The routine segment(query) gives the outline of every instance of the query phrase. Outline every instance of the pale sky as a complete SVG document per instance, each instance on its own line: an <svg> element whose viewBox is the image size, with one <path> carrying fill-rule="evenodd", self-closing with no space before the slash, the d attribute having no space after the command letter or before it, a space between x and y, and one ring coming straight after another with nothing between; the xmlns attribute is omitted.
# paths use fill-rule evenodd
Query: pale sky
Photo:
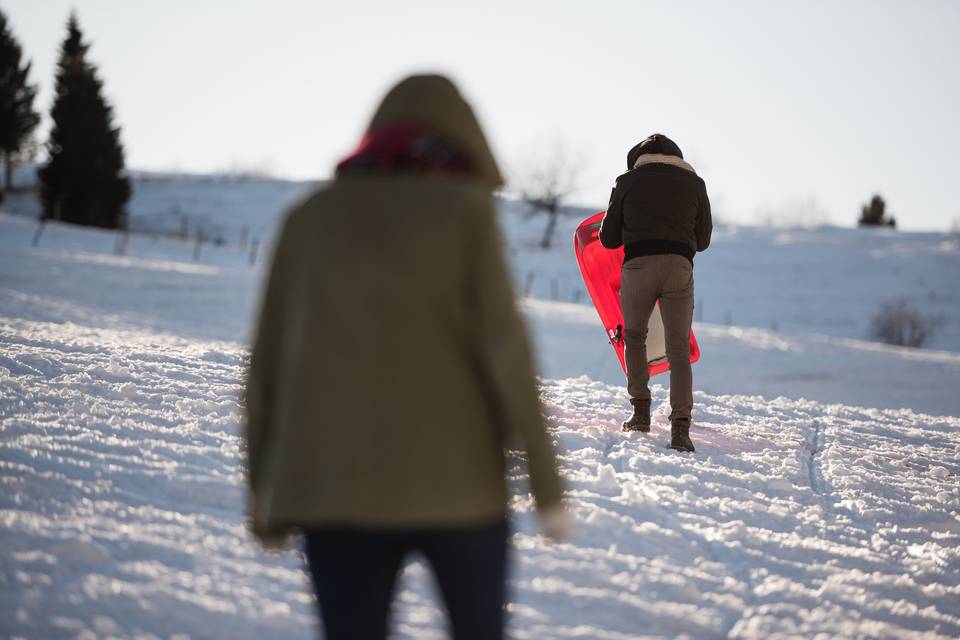
<svg viewBox="0 0 960 640"><path fill-rule="evenodd" d="M450 75L473 104L505 169L519 171L559 146L583 164L576 203L604 208L614 177L625 170L626 150L653 131L672 137L706 181L718 219L752 224L766 218L854 225L861 205L879 191L903 229L946 230L960 223L957 151L960 141L960 3L952 0L743 2L541 1L513 0L461 3L450 0L326 2L315 0L1 0L0 6L34 66L45 137L57 54L71 7L75 8L117 117L130 168L206 172L234 169L266 169L281 177L323 178L356 143L376 103L393 82L414 71L439 71Z"/></svg>

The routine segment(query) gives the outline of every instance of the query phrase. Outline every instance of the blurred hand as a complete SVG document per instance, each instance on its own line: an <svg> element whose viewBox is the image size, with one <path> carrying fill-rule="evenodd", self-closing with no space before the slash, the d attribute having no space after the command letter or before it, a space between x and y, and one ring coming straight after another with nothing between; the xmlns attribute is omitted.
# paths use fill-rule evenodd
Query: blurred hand
<svg viewBox="0 0 960 640"><path fill-rule="evenodd" d="M557 504L549 507L539 512L539 517L541 532L555 542L559 542L569 538L572 534L576 524L575 516L561 504Z"/></svg>
<svg viewBox="0 0 960 640"><path fill-rule="evenodd" d="M280 552L288 550L289 536L286 535L270 534L263 535L255 534L258 541L263 549L268 552Z"/></svg>
<svg viewBox="0 0 960 640"><path fill-rule="evenodd" d="M257 509L258 503L256 496L252 496L251 503L251 511L246 520L247 528L264 550L270 552L283 551L287 549L290 537L286 534L280 534L267 531L262 522L257 519Z"/></svg>

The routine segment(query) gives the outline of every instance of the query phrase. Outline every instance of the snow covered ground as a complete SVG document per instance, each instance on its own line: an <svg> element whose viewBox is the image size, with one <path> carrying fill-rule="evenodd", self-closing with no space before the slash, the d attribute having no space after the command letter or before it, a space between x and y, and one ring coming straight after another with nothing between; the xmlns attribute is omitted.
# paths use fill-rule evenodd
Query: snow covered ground
<svg viewBox="0 0 960 640"><path fill-rule="evenodd" d="M925 347L960 352L960 235L953 233L905 233L882 229L849 229L830 227L787 229L720 225L715 231L713 247L697 257L696 320L719 325L766 329L778 333L816 334L855 339L869 339L870 318L884 301L905 299L917 310L944 320ZM132 229L164 235L179 234L185 221L190 242L147 253L192 261L193 241L199 228L210 241L220 239L237 255L246 228L246 239L268 247L285 208L315 185L310 183L252 179L242 180L225 176L182 176L138 173L129 209ZM569 258L574 228L593 210L582 209L560 218L552 251L537 249L545 220L525 215L525 206L506 199L501 204L503 224L514 264L518 289L543 300L589 303L575 262ZM9 193L0 210L36 218L40 210L33 193ZM230 252L205 252L200 264L219 264ZM242 341L245 325L229 336Z"/></svg>
<svg viewBox="0 0 960 640"><path fill-rule="evenodd" d="M875 408L908 408L936 415L960 416L960 399L954 390L960 389L960 352L894 347L874 342L816 334L785 333L755 328L695 323L694 329L703 352L701 359L693 368L697 388L713 394L780 396ZM593 307L526 298L522 303L537 343L542 373L551 378L575 377L586 374L594 380L614 385L623 384L624 374L606 342Z"/></svg>
<svg viewBox="0 0 960 640"><path fill-rule="evenodd" d="M534 294L522 302L539 351L543 397L579 524L572 540L552 545L536 533L521 455L510 455L515 508L509 635L518 638L827 637L950 638L960 636L960 289L960 251L947 234L889 234L848 230L720 229L714 249L697 260L698 305L704 314L696 327L704 355L696 367L695 456L668 451L667 390L657 385L653 434L622 435L618 430L626 404L623 377L590 307L574 303L579 277L567 242L576 219L563 221L556 250L540 253L529 248L543 221L526 219L508 202L503 216L518 285ZM249 252L234 245L205 246L195 262L192 243L132 234L125 255L115 255L115 234L49 224L36 248L29 246L36 225L26 218L0 215L0 549L0 637L308 638L317 631L312 601L298 552L262 554L245 534L237 421L243 357L264 260L249 267ZM948 318L932 349L898 349L864 340L866 321L879 299L901 294ZM395 615L398 638L443 638L443 618L425 568L414 562L405 571ZM230 233L229 198L209 216ZM258 223L268 237L282 201Z"/></svg>

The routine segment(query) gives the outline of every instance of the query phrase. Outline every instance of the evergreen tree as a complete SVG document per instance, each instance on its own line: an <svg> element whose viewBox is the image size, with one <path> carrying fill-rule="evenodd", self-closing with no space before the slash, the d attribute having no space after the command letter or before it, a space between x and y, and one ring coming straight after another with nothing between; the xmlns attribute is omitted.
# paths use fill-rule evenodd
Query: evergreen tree
<svg viewBox="0 0 960 640"><path fill-rule="evenodd" d="M124 171L124 153L119 137L120 129L113 125L112 109L102 96L102 84L95 68L87 59L89 44L84 41L75 14L70 17L67 37L62 44L56 77L56 93L51 112L53 124L47 146L49 161L39 172L44 218L107 228L121 228L125 223L125 206L131 192L129 180Z"/></svg>
<svg viewBox="0 0 960 640"><path fill-rule="evenodd" d="M861 215L859 222L859 226L887 226L895 228L896 224L895 217L886 215L886 203L880 195L876 194L872 198L869 204L863 205L861 209Z"/></svg>
<svg viewBox="0 0 960 640"><path fill-rule="evenodd" d="M39 114L32 108L37 88L27 82L32 63L21 64L22 50L7 26L6 16L0 10L0 151L3 155L5 171L4 187L9 191L12 187L12 171L19 154L28 149L31 135L40 120Z"/></svg>

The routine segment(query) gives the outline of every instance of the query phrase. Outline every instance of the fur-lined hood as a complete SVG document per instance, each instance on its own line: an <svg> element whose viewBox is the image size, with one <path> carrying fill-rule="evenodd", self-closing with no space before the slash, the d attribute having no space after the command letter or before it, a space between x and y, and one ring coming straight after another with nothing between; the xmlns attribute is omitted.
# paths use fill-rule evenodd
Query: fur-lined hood
<svg viewBox="0 0 960 640"><path fill-rule="evenodd" d="M637 159L632 168L636 169L648 164L665 164L677 167L691 172L696 174L695 169L688 163L681 158L675 156L662 154L642 154Z"/></svg>

